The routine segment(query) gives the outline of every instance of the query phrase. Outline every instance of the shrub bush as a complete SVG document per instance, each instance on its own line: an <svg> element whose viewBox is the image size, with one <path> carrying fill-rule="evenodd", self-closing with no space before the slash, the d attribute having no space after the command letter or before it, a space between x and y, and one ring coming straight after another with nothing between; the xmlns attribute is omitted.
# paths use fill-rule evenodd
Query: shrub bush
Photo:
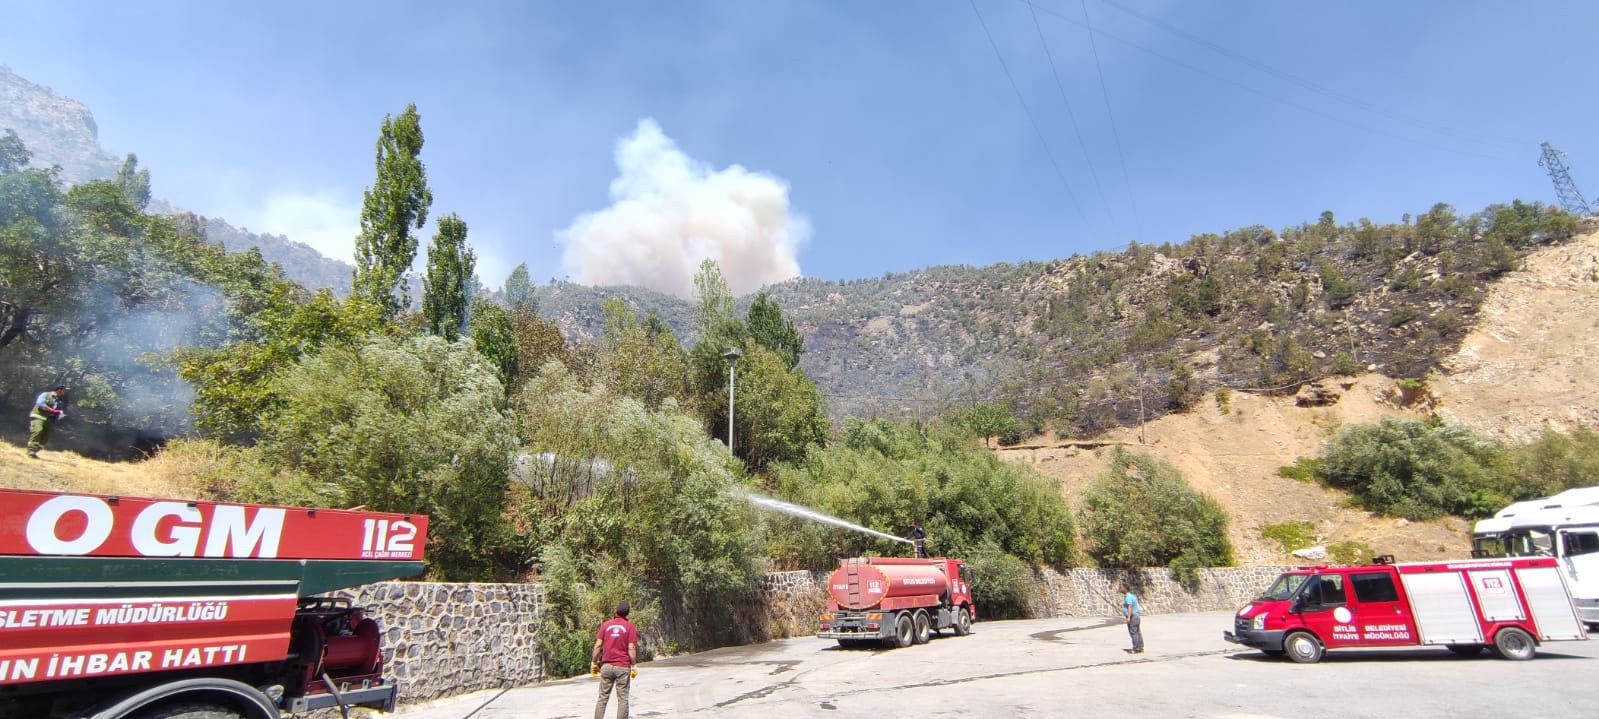
<svg viewBox="0 0 1599 719"><path fill-rule="evenodd" d="M1511 502L1516 493L1506 484L1506 452L1498 442L1475 434L1461 425L1390 418L1385 418L1378 423L1346 426L1325 448L1315 469L1316 478L1327 486L1347 490L1360 505L1368 509L1410 519L1429 519L1448 513L1479 517Z"/></svg>
<svg viewBox="0 0 1599 719"><path fill-rule="evenodd" d="M825 448L814 448L802 463L775 463L770 470L777 497L872 530L902 537L916 519L926 531L930 554L967 558L989 545L1026 563L1066 564L1074 550L1074 527L1058 486L1028 466L1000 461L960 431L936 424L920 430L911 424L846 419L839 441ZM830 570L840 557L906 553L907 545L829 524L768 515L769 553L780 566Z"/></svg>
<svg viewBox="0 0 1599 719"><path fill-rule="evenodd" d="M1314 527L1311 523L1304 521L1294 521L1285 523L1267 525L1261 528L1261 535L1263 539L1270 540L1277 542L1285 554L1309 547L1314 541Z"/></svg>
<svg viewBox="0 0 1599 719"><path fill-rule="evenodd" d="M1227 536L1227 514L1216 501L1187 485L1176 467L1144 453L1129 453L1117 447L1110 467L1092 482L1084 496L1080 519L1086 537L1094 543L1091 551L1104 566L1124 568L1164 566L1191 568L1232 565L1233 551Z"/></svg>

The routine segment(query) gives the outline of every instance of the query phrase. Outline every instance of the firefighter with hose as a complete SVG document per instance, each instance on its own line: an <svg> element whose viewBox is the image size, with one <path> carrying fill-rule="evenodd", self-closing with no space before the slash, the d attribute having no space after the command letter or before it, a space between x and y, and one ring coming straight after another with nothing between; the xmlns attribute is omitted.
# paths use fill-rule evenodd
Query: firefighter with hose
<svg viewBox="0 0 1599 719"><path fill-rule="evenodd" d="M914 547L915 556L918 558L925 558L928 556L926 551L925 544L926 534L917 521L913 520L911 530L905 538L911 540Z"/></svg>

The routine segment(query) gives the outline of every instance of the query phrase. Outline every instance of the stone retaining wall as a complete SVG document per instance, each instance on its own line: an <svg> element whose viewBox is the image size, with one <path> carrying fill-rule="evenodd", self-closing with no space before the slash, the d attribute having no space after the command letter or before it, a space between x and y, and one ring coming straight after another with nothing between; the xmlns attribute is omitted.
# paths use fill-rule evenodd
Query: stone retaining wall
<svg viewBox="0 0 1599 719"><path fill-rule="evenodd" d="M479 690L524 685L546 679L543 660L538 651L537 623L545 599L542 584L522 584L381 582L344 592L383 626L386 674L400 682L402 705ZM1037 618L1071 616L1116 616L1121 602L1114 585L1125 578L1149 613L1232 610L1258 595L1285 567L1239 567L1200 570L1197 583L1186 586L1173 580L1165 568L1125 571L1092 569L1046 570L1036 573L1039 590L1029 607L1029 614ZM827 572L796 571L767 574L749 605L734 608L736 615L751 623L747 636L753 641L805 635L814 631L816 616L825 605Z"/></svg>
<svg viewBox="0 0 1599 719"><path fill-rule="evenodd" d="M385 675L400 682L400 703L405 704L486 689L519 686L546 679L537 639L538 614L545 600L542 584L380 582L339 593L366 609L382 628Z"/></svg>

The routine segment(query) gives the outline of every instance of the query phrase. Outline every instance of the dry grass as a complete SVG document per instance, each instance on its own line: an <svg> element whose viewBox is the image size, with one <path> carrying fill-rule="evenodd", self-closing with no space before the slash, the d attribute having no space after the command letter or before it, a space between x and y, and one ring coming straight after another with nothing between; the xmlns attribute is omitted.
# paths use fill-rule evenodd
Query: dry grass
<svg viewBox="0 0 1599 719"><path fill-rule="evenodd" d="M192 484L183 480L185 473L171 463L160 458L134 463L109 463L86 459L74 453L44 450L36 460L27 457L24 448L0 442L0 487L81 493L195 499Z"/></svg>

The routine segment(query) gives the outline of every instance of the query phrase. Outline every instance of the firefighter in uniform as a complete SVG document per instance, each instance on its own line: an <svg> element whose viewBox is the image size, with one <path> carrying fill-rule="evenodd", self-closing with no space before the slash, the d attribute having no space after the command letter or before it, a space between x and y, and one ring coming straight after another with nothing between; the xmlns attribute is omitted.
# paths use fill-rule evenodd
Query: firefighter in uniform
<svg viewBox="0 0 1599 719"><path fill-rule="evenodd" d="M37 458L39 452L48 442L56 423L65 416L65 399L69 389L67 385L57 385L50 390L42 393L38 396L30 414L30 431L27 454L31 458Z"/></svg>

